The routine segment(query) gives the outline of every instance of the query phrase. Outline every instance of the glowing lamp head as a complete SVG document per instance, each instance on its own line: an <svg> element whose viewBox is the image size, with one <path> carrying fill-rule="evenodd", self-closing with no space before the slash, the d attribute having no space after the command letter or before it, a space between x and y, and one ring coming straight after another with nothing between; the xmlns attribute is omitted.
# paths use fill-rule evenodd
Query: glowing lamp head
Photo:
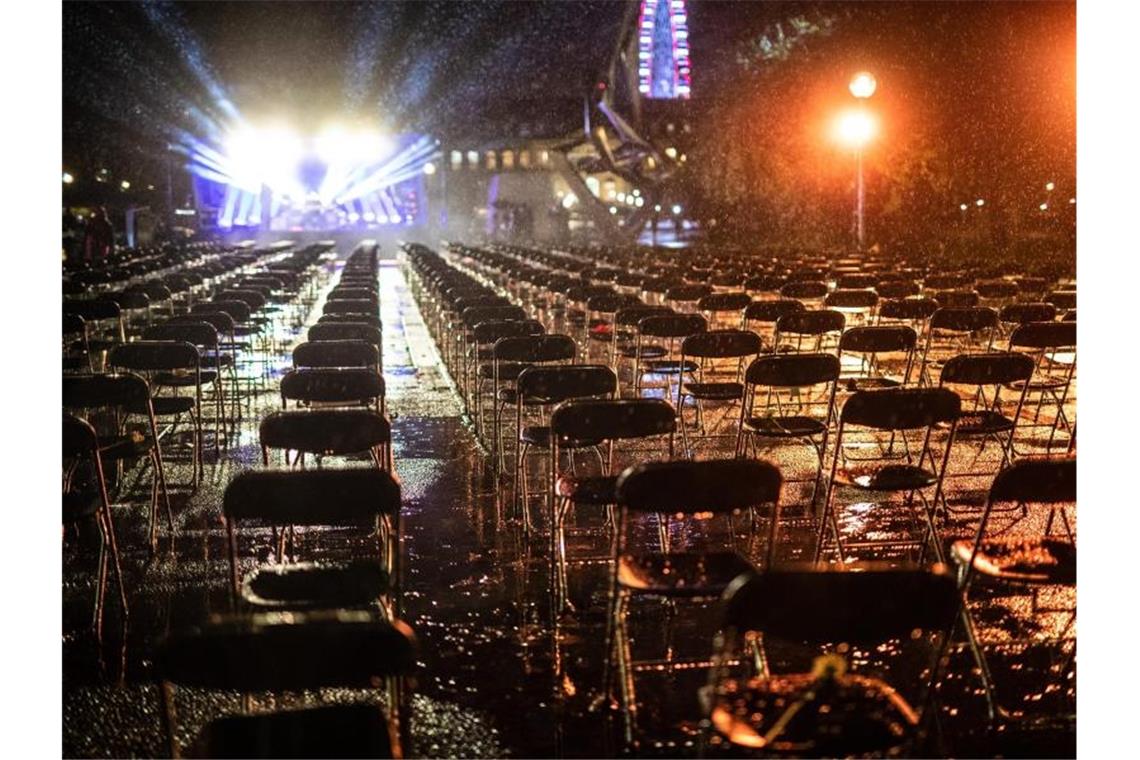
<svg viewBox="0 0 1140 760"><path fill-rule="evenodd" d="M1053 191L1055 187L1055 183L1051 181L1046 183L1045 188L1048 191Z"/></svg>
<svg viewBox="0 0 1140 760"><path fill-rule="evenodd" d="M959 207L961 211L965 211L968 209L968 205L966 203L962 203Z"/></svg>
<svg viewBox="0 0 1140 760"><path fill-rule="evenodd" d="M75 181L73 175L65 171L62 175L62 182L65 184L71 184Z"/></svg>
<svg viewBox="0 0 1140 760"><path fill-rule="evenodd" d="M873 139L878 129L877 121L871 114L863 110L851 110L841 114L835 125L835 137L840 144L856 149L861 149Z"/></svg>
<svg viewBox="0 0 1140 760"><path fill-rule="evenodd" d="M125 191L126 190L128 190L131 186L130 182L126 180L123 180L120 184L121 189Z"/></svg>
<svg viewBox="0 0 1140 760"><path fill-rule="evenodd" d="M861 99L869 98L873 95L877 87L877 82L873 75L865 71L856 73L849 83L849 90L854 97Z"/></svg>
<svg viewBox="0 0 1140 760"><path fill-rule="evenodd" d="M981 207L985 205L985 203L984 199L979 198L975 202L978 207Z"/></svg>

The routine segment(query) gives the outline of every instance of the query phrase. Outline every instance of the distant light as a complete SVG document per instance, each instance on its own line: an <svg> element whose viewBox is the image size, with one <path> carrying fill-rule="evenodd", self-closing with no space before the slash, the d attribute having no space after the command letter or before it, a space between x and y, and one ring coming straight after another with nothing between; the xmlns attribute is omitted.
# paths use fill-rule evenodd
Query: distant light
<svg viewBox="0 0 1140 760"><path fill-rule="evenodd" d="M174 211L175 215L182 216L191 216L196 214L196 210L189 208L179 208Z"/></svg>
<svg viewBox="0 0 1140 760"><path fill-rule="evenodd" d="M851 80L849 84L849 89L852 95L857 98L862 99L868 98L872 96L876 90L877 84L875 77L868 72L863 71L856 74Z"/></svg>
<svg viewBox="0 0 1140 760"><path fill-rule="evenodd" d="M965 211L968 209L968 204L964 203L963 203L961 204L960 205L960 210Z"/></svg>
<svg viewBox="0 0 1140 760"><path fill-rule="evenodd" d="M122 190L128 190L131 186L130 182L126 180L123 180L120 184Z"/></svg>
<svg viewBox="0 0 1140 760"><path fill-rule="evenodd" d="M147 187L148 191L153 191L155 190L155 186L153 185L148 185Z"/></svg>
<svg viewBox="0 0 1140 760"><path fill-rule="evenodd" d="M861 109L854 109L843 112L834 125L834 134L836 139L843 144L853 148L860 149L873 138L877 130L877 123L874 117L866 111Z"/></svg>
<svg viewBox="0 0 1140 760"><path fill-rule="evenodd" d="M618 201L618 202L623 203L626 201L626 193L622 192L619 192L616 197Z"/></svg>
<svg viewBox="0 0 1140 760"><path fill-rule="evenodd" d="M1071 204L1075 204L1076 202L1076 201L1075 197L1069 199L1069 203Z"/></svg>
<svg viewBox="0 0 1140 760"><path fill-rule="evenodd" d="M978 207L982 207L985 203L984 199L978 198L975 203Z"/></svg>
<svg viewBox="0 0 1140 760"><path fill-rule="evenodd" d="M665 154L670 158L676 158L678 153L677 148L670 146L665 149Z"/></svg>
<svg viewBox="0 0 1140 760"><path fill-rule="evenodd" d="M609 212L612 214L617 214L617 208L613 206L609 206Z"/></svg>
<svg viewBox="0 0 1140 760"><path fill-rule="evenodd" d="M376 220L376 215L372 212L366 212L362 215L365 222L371 222Z"/></svg>
<svg viewBox="0 0 1140 760"><path fill-rule="evenodd" d="M381 214L376 217L376 221L381 224L387 224L391 221L398 221L398 219L394 219L390 220L386 214Z"/></svg>
<svg viewBox="0 0 1140 760"><path fill-rule="evenodd" d="M1041 203L1038 210L1045 211L1048 209L1048 204L1046 203Z"/></svg>
<svg viewBox="0 0 1140 760"><path fill-rule="evenodd" d="M654 208L655 212L661 212L662 208L663 207L659 204L655 204Z"/></svg>
<svg viewBox="0 0 1140 760"><path fill-rule="evenodd" d="M645 201L643 197L638 196L634 200L634 205L640 208L640 207L644 206Z"/></svg>
<svg viewBox="0 0 1140 760"><path fill-rule="evenodd" d="M1046 183L1045 188L1048 191L1053 191L1055 187L1055 186L1054 182L1050 181Z"/></svg>
<svg viewBox="0 0 1140 760"><path fill-rule="evenodd" d="M348 217L349 221L354 223L360 220L360 215L355 212L349 212Z"/></svg>
<svg viewBox="0 0 1140 760"><path fill-rule="evenodd" d="M672 214L678 215L682 213L682 207L678 204L674 204L672 207Z"/></svg>
<svg viewBox="0 0 1140 760"><path fill-rule="evenodd" d="M436 171L436 167L434 163L430 162L426 162L423 167L423 173L428 176L434 175Z"/></svg>
<svg viewBox="0 0 1140 760"><path fill-rule="evenodd" d="M569 208L573 206L577 201L577 196L573 193L567 193L562 197L561 201L561 205L565 208Z"/></svg>
<svg viewBox="0 0 1140 760"><path fill-rule="evenodd" d="M632 194L636 197L641 195L641 190L636 188L632 190Z"/></svg>
<svg viewBox="0 0 1140 760"><path fill-rule="evenodd" d="M65 184L72 184L74 181L74 177L69 173L65 171L62 175L62 182Z"/></svg>

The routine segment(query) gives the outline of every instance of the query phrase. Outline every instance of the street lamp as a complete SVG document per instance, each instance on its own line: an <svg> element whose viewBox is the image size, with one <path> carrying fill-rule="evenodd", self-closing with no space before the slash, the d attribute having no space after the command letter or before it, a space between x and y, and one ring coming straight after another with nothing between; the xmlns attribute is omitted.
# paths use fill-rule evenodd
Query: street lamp
<svg viewBox="0 0 1140 760"><path fill-rule="evenodd" d="M864 228L864 202L863 149L875 136L878 126L876 117L865 109L861 107L842 113L836 124L836 137L843 144L855 149L857 166L856 229L858 245L863 248L865 239ZM849 91L859 102L871 97L877 89L877 83L873 75L865 71L855 73L849 84Z"/></svg>

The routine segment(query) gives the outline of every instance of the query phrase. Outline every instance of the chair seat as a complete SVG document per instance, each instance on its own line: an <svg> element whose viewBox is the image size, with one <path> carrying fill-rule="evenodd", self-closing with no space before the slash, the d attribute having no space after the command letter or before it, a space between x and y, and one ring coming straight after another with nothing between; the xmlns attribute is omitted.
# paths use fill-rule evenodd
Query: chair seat
<svg viewBox="0 0 1140 760"><path fill-rule="evenodd" d="M659 553L634 556L626 555L618 559L618 584L631 591L664 596L683 597L720 595L733 580L743 574L754 572L755 568L741 555L728 551L703 553Z"/></svg>
<svg viewBox="0 0 1140 760"><path fill-rule="evenodd" d="M880 679L847 673L823 680L811 672L749 679L746 683L730 679L720 685L711 714L712 726L732 744L753 749L765 749L771 752L814 757L895 756L894 750L909 739L918 721L917 713L890 685ZM814 698L804 703L780 730L773 732L779 721L809 692L814 692Z"/></svg>
<svg viewBox="0 0 1140 760"><path fill-rule="evenodd" d="M1019 381L1012 383L1008 383L1005 387L1012 390L1021 391L1028 385L1028 389L1032 391L1051 390L1065 387L1068 383L1067 379L1059 377L1043 376L1036 376L1027 381Z"/></svg>
<svg viewBox="0 0 1140 760"><path fill-rule="evenodd" d="M640 353L641 359L653 359L662 357L666 355L666 350L663 346L653 345L642 345ZM635 343L619 348L620 355L624 358L638 358L638 352Z"/></svg>
<svg viewBox="0 0 1140 760"><path fill-rule="evenodd" d="M744 429L755 435L770 437L809 437L820 435L827 429L824 423L811 417L793 416L752 417L744 421Z"/></svg>
<svg viewBox="0 0 1140 760"><path fill-rule="evenodd" d="M152 380L152 385L168 387L192 387L199 382L203 385L207 385L213 382L217 376L217 370L204 369L199 371L197 378L194 372L169 372L157 373Z"/></svg>
<svg viewBox="0 0 1140 760"><path fill-rule="evenodd" d="M242 584L242 598L256 607L298 609L354 607L368 606L390 589L388 572L376 561L359 560L345 563L307 563L264 566L247 575Z"/></svg>
<svg viewBox="0 0 1140 760"><path fill-rule="evenodd" d="M64 372L88 369L90 359L85 355L63 356L62 363L62 368Z"/></svg>
<svg viewBox="0 0 1140 760"><path fill-rule="evenodd" d="M606 342L613 340L613 324L603 321L602 322L591 325L588 331L590 339Z"/></svg>
<svg viewBox="0 0 1140 760"><path fill-rule="evenodd" d="M867 377L863 378L851 378L846 383L846 391L853 392L868 390L876 390L890 388L896 388L902 385L901 381L887 377Z"/></svg>
<svg viewBox="0 0 1140 760"><path fill-rule="evenodd" d="M908 491L928 487L938 482L937 474L925 469L914 465L893 464L877 468L846 468L839 471L836 476L836 481L844 485L872 491Z"/></svg>
<svg viewBox="0 0 1140 760"><path fill-rule="evenodd" d="M71 491L64 494L62 500L62 523L70 524L94 515L99 509L101 505L101 497L97 491Z"/></svg>
<svg viewBox="0 0 1140 760"><path fill-rule="evenodd" d="M188 396L163 396L150 399L155 416L169 416L181 414L191 411L195 405L195 398ZM147 413L145 406L128 406L128 410L132 413L143 414Z"/></svg>
<svg viewBox="0 0 1140 760"><path fill-rule="evenodd" d="M598 476L590 477L560 476L556 482L556 493L561 497L566 498L577 504L609 505L616 502L616 490L617 476Z"/></svg>
<svg viewBox="0 0 1140 760"><path fill-rule="evenodd" d="M194 754L201 757L224 758L300 758L313 757L392 758L392 745L387 722L377 706L364 704L351 704L250 715L232 715L210 722L195 741Z"/></svg>
<svg viewBox="0 0 1140 760"><path fill-rule="evenodd" d="M202 368L210 368L227 367L233 364L234 357L228 353L221 353L219 354L207 354L202 356L200 362Z"/></svg>
<svg viewBox="0 0 1140 760"><path fill-rule="evenodd" d="M1076 546L1064 539L1045 537L1020 537L1005 536L988 538L983 541L973 563L974 571L990 577L1009 582L1029 584L1059 584L1072 585L1076 583ZM974 547L974 541L960 540L952 544L951 555L959 565L969 564Z"/></svg>
<svg viewBox="0 0 1140 760"><path fill-rule="evenodd" d="M698 366L695 362L689 361L682 362L678 360L664 359L651 359L644 362L643 369L644 371L662 374L674 374L693 373L697 371Z"/></svg>
<svg viewBox="0 0 1140 760"><path fill-rule="evenodd" d="M134 432L123 435L100 437L98 442L101 456L105 462L109 460L140 458L148 455L153 446L152 439L147 435L138 432Z"/></svg>
<svg viewBox="0 0 1140 760"><path fill-rule="evenodd" d="M1006 432L1014 428L1014 421L996 412L987 411L965 413L959 417L956 435L960 437L965 436L982 435L1000 432Z"/></svg>
<svg viewBox="0 0 1140 760"><path fill-rule="evenodd" d="M549 426L524 426L518 440L534 448L549 449L551 435ZM563 440L559 445L562 449L583 448L600 445L600 440L591 440L581 441Z"/></svg>
<svg viewBox="0 0 1140 760"><path fill-rule="evenodd" d="M697 399L712 400L735 400L743 397L743 385L738 382L692 382L683 384L683 393Z"/></svg>

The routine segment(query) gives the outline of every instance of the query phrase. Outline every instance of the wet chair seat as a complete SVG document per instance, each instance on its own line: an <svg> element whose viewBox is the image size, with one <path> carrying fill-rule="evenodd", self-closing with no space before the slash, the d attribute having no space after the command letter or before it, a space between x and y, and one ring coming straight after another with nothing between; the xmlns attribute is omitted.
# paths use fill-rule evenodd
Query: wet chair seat
<svg viewBox="0 0 1140 760"><path fill-rule="evenodd" d="M743 574L755 571L753 565L736 552L720 551L719 552L624 555L618 559L618 584L631 592L673 597L703 596L722 593L734 579Z"/></svg>
<svg viewBox="0 0 1140 760"><path fill-rule="evenodd" d="M306 609L368 607L390 590L389 574L378 562L362 560L341 563L319 562L267 566L254 571L242 581L241 596L246 603L261 608Z"/></svg>

